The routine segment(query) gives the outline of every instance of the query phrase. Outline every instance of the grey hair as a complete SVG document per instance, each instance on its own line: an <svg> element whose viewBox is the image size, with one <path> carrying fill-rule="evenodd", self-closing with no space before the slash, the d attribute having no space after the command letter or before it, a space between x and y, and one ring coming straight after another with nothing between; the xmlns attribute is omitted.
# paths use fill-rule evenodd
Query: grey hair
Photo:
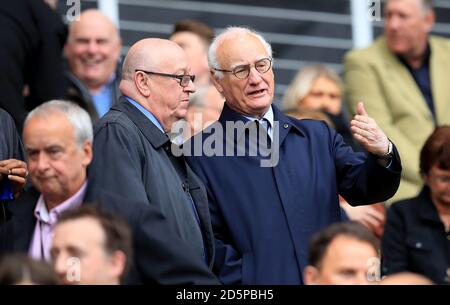
<svg viewBox="0 0 450 305"><path fill-rule="evenodd" d="M433 9L433 0L419 0L420 3L424 12L428 12Z"/></svg>
<svg viewBox="0 0 450 305"><path fill-rule="evenodd" d="M272 59L272 50L271 46L264 38L261 34L249 28L233 26L229 26L218 35L214 39L211 44L208 51L208 61L210 69L216 68L219 69L224 69L218 62L217 57L217 50L222 43L226 40L245 34L249 34L254 36L259 39L264 46L268 54ZM219 79L223 77L223 73L219 71L212 70L215 77L219 78Z"/></svg>
<svg viewBox="0 0 450 305"><path fill-rule="evenodd" d="M421 8L423 13L426 14L433 10L434 5L433 4L433 0L416 0ZM388 0L385 3L386 6L389 1L390 0Z"/></svg>
<svg viewBox="0 0 450 305"><path fill-rule="evenodd" d="M91 119L89 115L86 111L76 104L68 101L60 100L52 100L47 102L40 105L34 109L27 115L24 125L28 123L28 121L35 117L47 117L55 112L59 112L66 116L74 128L76 141L78 148L82 147L85 142L88 141L93 142L93 130L92 123Z"/></svg>
<svg viewBox="0 0 450 305"><path fill-rule="evenodd" d="M288 110L297 109L299 104L310 92L316 80L321 77L324 77L334 82L339 88L342 95L344 92L344 86L342 81L338 74L333 70L325 66L321 65L314 65L312 66L308 66L302 69L298 72L286 91L282 103L282 110Z"/></svg>

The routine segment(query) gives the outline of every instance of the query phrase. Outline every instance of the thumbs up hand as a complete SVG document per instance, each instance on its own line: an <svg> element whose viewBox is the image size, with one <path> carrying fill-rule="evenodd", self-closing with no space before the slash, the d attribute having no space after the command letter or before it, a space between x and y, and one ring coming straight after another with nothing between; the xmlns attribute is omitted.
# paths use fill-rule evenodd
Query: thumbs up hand
<svg viewBox="0 0 450 305"><path fill-rule="evenodd" d="M373 154L382 156L388 153L389 140L382 130L377 124L373 118L369 117L366 111L362 102L359 102L357 106L357 113L354 117L351 122L351 130L354 138L358 142L369 152Z"/></svg>

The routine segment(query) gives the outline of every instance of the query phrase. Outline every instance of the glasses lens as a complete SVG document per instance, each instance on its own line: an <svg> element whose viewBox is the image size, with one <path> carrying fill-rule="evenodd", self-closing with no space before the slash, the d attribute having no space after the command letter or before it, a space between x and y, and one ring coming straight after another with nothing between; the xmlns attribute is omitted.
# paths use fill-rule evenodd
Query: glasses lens
<svg viewBox="0 0 450 305"><path fill-rule="evenodd" d="M183 75L181 79L181 85L182 87L186 87L188 86L190 81L191 81L191 76L189 75Z"/></svg>
<svg viewBox="0 0 450 305"><path fill-rule="evenodd" d="M258 72L263 73L267 72L270 68L271 67L271 63L270 59L266 58L255 63L255 68Z"/></svg>
<svg viewBox="0 0 450 305"><path fill-rule="evenodd" d="M250 70L250 66L248 65L240 65L242 66L238 66L233 69L233 72L236 77L240 79L244 79L248 77Z"/></svg>

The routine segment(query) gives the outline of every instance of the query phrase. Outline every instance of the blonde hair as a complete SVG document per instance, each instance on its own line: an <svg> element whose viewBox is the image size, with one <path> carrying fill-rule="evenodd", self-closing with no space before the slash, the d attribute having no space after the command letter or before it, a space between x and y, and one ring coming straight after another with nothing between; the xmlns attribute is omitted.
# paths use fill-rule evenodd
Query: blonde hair
<svg viewBox="0 0 450 305"><path fill-rule="evenodd" d="M316 80L321 77L324 77L334 82L340 89L342 96L344 91L344 86L342 81L340 77L336 72L329 68L325 66L321 65L315 65L311 66L307 66L298 72L286 91L282 103L282 110L289 110L298 108L299 102L303 100L310 92Z"/></svg>

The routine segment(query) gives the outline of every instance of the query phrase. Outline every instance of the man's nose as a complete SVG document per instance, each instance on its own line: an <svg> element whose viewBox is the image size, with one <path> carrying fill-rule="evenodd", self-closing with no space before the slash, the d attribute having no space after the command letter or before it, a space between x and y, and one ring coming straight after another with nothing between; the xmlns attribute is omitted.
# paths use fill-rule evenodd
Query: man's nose
<svg viewBox="0 0 450 305"><path fill-rule="evenodd" d="M88 52L91 53L96 53L98 50L98 46L97 42L93 41L90 41L88 45Z"/></svg>
<svg viewBox="0 0 450 305"><path fill-rule="evenodd" d="M43 153L40 153L38 157L37 163L37 167L39 171L46 170L49 166L49 161L47 155Z"/></svg>
<svg viewBox="0 0 450 305"><path fill-rule="evenodd" d="M196 88L194 83L191 79L186 87L184 87L184 91L186 91L190 93L194 93L196 90Z"/></svg>
<svg viewBox="0 0 450 305"><path fill-rule="evenodd" d="M261 75L256 69L253 65L250 69L249 76L248 76L250 84L251 83L259 83L262 79Z"/></svg>

